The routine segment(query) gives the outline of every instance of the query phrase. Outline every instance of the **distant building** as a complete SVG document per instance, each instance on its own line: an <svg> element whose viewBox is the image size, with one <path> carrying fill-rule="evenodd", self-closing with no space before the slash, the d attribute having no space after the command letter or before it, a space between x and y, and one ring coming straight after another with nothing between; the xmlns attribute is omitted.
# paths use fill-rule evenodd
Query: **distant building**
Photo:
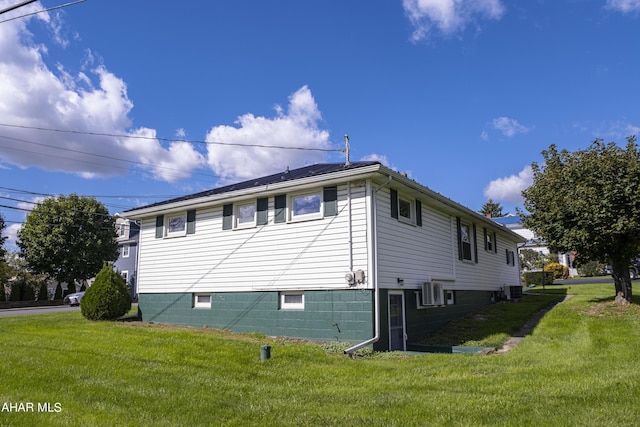
<svg viewBox="0 0 640 427"><path fill-rule="evenodd" d="M116 214L116 224L117 238L119 254L118 258L114 263L114 269L120 273L125 280L127 286L130 290L132 299L137 300L137 286L136 282L137 272L138 247L140 232L140 227L135 221L122 217L120 214Z"/></svg>
<svg viewBox="0 0 640 427"><path fill-rule="evenodd" d="M548 255L551 253L544 240L536 235L533 231L524 227L522 223L522 219L519 215L507 214L506 216L497 218L492 218L496 223L500 224L523 237L527 241L523 244L519 245L518 252L527 249L533 250L543 255ZM557 260L559 263L568 267L570 276L575 276L577 272L573 265L574 255L571 253L557 253Z"/></svg>

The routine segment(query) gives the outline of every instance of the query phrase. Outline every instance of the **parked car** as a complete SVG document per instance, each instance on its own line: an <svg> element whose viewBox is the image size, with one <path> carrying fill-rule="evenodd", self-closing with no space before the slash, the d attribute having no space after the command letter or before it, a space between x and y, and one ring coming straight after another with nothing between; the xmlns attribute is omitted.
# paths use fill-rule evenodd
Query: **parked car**
<svg viewBox="0 0 640 427"><path fill-rule="evenodd" d="M77 306L79 305L81 300L85 293L86 292L78 292L76 293L70 294L64 297L63 302L65 304L72 306Z"/></svg>
<svg viewBox="0 0 640 427"><path fill-rule="evenodd" d="M634 280L640 277L640 259L635 259L637 260L632 260L629 265L629 269L630 279ZM605 269L605 273L608 275L612 275L613 271L611 265L606 265Z"/></svg>

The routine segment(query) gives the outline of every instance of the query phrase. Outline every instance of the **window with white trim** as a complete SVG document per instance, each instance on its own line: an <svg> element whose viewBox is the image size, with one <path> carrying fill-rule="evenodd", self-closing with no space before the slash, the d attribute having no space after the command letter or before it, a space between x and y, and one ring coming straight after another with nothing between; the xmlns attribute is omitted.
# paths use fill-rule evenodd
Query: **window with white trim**
<svg viewBox="0 0 640 427"><path fill-rule="evenodd" d="M128 279L129 275L128 270L124 270L120 272L121 277L124 279L126 285L127 283L128 285Z"/></svg>
<svg viewBox="0 0 640 427"><path fill-rule="evenodd" d="M405 195L401 194L395 189L390 189L391 216L396 219L402 222L413 225L422 226L422 204L420 200L414 199Z"/></svg>
<svg viewBox="0 0 640 427"><path fill-rule="evenodd" d="M407 222L413 223L414 221L413 203L411 201L400 196L398 199L398 205L399 219L403 220Z"/></svg>
<svg viewBox="0 0 640 427"><path fill-rule="evenodd" d="M128 244L126 244L122 246L122 257L125 258L129 257L130 249L130 245Z"/></svg>
<svg viewBox="0 0 640 427"><path fill-rule="evenodd" d="M125 223L121 223L119 227L119 236L124 237L126 233L126 227Z"/></svg>
<svg viewBox="0 0 640 427"><path fill-rule="evenodd" d="M211 308L211 303L212 299L210 293L196 293L194 294L193 295L193 308Z"/></svg>
<svg viewBox="0 0 640 427"><path fill-rule="evenodd" d="M485 227L484 231L484 235L485 241L484 247L486 251L491 252L497 253L497 237L495 232L488 231Z"/></svg>
<svg viewBox="0 0 640 427"><path fill-rule="evenodd" d="M172 213L164 215L158 215L156 218L156 230L155 237L157 238L185 236L186 235L195 233L196 219L196 209L184 212Z"/></svg>
<svg viewBox="0 0 640 427"><path fill-rule="evenodd" d="M323 201L322 197L323 193L320 189L316 191L293 194L289 196L289 221L296 221L318 219L323 217L322 207Z"/></svg>
<svg viewBox="0 0 640 427"><path fill-rule="evenodd" d="M471 241L470 229L468 224L461 223L460 228L460 238L462 246L462 260L472 260Z"/></svg>
<svg viewBox="0 0 640 427"><path fill-rule="evenodd" d="M236 216L236 221L235 228L241 228L254 227L256 224L256 201L252 201L248 203L237 204L235 216Z"/></svg>
<svg viewBox="0 0 640 427"><path fill-rule="evenodd" d="M304 291L281 291L280 294L280 310L304 310Z"/></svg>
<svg viewBox="0 0 640 427"><path fill-rule="evenodd" d="M181 214L176 214L168 215L167 218L166 237L182 236L186 234L186 212Z"/></svg>

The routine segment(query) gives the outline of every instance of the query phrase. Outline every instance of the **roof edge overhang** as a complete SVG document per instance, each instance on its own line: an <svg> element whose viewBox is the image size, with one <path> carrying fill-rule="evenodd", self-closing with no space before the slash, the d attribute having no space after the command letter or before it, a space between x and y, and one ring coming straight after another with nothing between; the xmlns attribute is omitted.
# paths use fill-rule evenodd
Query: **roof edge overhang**
<svg viewBox="0 0 640 427"><path fill-rule="evenodd" d="M229 203L259 194L266 195L277 194L293 188L300 190L316 187L320 184L325 185L337 184L349 180L355 180L366 179L378 172L382 165L374 164L342 171L337 171L275 183L260 185L250 188L184 200L130 210L122 215L132 219L140 219L162 213L167 213L211 206L224 202Z"/></svg>

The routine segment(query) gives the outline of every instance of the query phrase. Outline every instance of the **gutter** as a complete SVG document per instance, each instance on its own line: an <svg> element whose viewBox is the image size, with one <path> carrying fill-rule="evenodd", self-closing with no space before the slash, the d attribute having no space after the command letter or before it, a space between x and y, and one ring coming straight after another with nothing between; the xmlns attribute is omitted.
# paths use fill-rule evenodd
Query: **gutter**
<svg viewBox="0 0 640 427"><path fill-rule="evenodd" d="M372 236L372 244L371 246L373 254L373 264L372 269L374 273L372 277L374 282L374 336L370 339L362 342L344 350L344 354L349 354L361 348L374 343L378 341L380 337L380 302L378 281L377 260L377 211L376 196L377 192L387 185L392 181L393 177L388 174L388 179L382 184L372 191L372 227L373 231Z"/></svg>

